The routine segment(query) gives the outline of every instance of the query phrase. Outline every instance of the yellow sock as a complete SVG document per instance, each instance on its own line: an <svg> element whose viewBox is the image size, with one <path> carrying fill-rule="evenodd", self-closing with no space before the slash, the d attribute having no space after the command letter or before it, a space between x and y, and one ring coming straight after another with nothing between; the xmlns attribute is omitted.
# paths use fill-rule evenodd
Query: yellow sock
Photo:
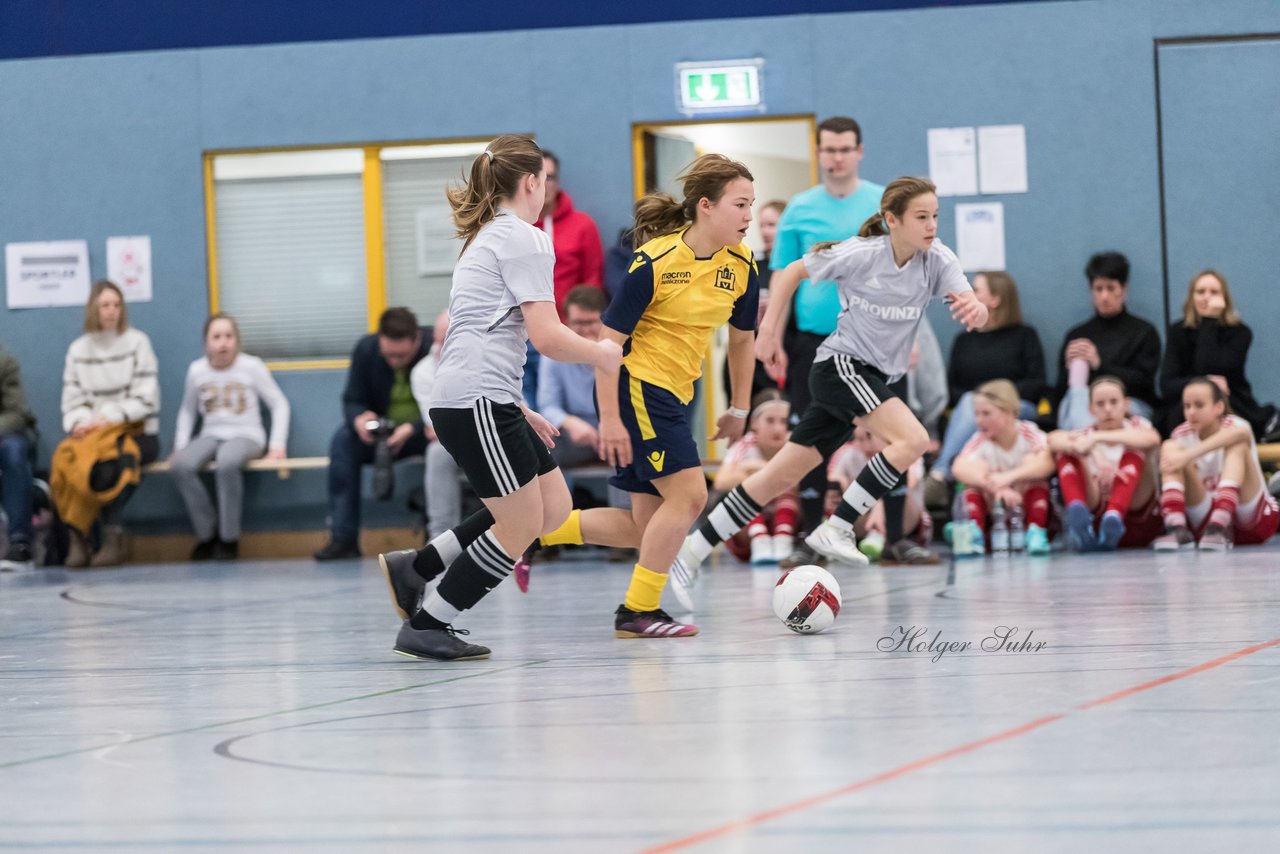
<svg viewBox="0 0 1280 854"><path fill-rule="evenodd" d="M637 563L634 569L632 579L624 603L627 609L640 612L651 611L659 608L662 591L667 581L667 574L654 572L645 568Z"/></svg>
<svg viewBox="0 0 1280 854"><path fill-rule="evenodd" d="M583 544L580 515L582 510L573 509L564 523L558 528L541 536L540 541L543 546L562 545L566 544L579 545Z"/></svg>

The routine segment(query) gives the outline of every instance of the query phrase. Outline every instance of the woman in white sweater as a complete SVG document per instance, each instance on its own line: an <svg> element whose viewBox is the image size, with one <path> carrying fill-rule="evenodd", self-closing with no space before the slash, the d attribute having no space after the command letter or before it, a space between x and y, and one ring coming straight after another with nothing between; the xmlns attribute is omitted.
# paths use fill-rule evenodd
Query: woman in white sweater
<svg viewBox="0 0 1280 854"><path fill-rule="evenodd" d="M206 356L193 362L187 372L182 404L178 414L171 470L186 506L197 540L191 560L231 560L237 558L242 514L243 465L265 453L269 459L285 458L291 406L261 359L240 352L239 329L233 317L216 313L205 322L204 333ZM217 495L217 512L198 477L202 466L213 460ZM271 432L269 442L263 422L260 402L265 402L271 413ZM191 438L198 414L202 422L198 436Z"/></svg>
<svg viewBox="0 0 1280 854"><path fill-rule="evenodd" d="M158 433L159 391L156 357L147 334L129 326L123 294L114 283L102 279L93 285L86 305L83 334L68 349L64 370L61 407L64 431L76 439L103 428L124 423L141 424L135 436L143 466L159 457ZM89 559L87 542L82 534L72 531L66 566L112 566L124 562L125 552L120 515L133 489L128 487L113 502L102 508L100 518L103 523L101 549Z"/></svg>

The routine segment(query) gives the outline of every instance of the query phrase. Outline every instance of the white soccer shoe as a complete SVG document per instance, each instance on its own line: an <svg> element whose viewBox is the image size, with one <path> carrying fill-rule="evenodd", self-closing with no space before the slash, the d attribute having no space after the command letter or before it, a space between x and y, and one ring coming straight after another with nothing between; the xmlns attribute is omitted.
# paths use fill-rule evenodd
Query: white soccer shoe
<svg viewBox="0 0 1280 854"><path fill-rule="evenodd" d="M692 613L695 610L693 592L696 586L699 574L701 562L692 550L686 539L669 571L669 588L681 607Z"/></svg>
<svg viewBox="0 0 1280 854"><path fill-rule="evenodd" d="M805 540L806 544L816 552L830 559L861 567L869 565L869 558L858 550L856 539L852 531L835 525L825 519Z"/></svg>

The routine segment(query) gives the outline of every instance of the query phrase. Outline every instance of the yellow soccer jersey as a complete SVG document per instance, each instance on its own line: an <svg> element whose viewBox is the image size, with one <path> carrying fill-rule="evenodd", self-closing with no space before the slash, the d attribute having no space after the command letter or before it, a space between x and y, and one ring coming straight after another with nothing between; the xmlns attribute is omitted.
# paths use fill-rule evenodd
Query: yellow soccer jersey
<svg viewBox="0 0 1280 854"><path fill-rule="evenodd" d="M715 330L727 321L740 330L756 330L759 289L757 269L750 249L744 244L724 247L709 258L699 260L683 239L684 230L650 240L639 248L634 256L621 292L610 304L602 319L606 326L631 336L623 362L631 376L670 391L686 404L693 398L693 382L701 375L701 367Z"/></svg>

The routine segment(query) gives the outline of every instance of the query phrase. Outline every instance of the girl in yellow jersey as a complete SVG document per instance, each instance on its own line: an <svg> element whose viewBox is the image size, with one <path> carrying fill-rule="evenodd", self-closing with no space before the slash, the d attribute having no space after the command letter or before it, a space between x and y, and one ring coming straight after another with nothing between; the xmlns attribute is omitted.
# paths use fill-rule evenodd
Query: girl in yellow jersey
<svg viewBox="0 0 1280 854"><path fill-rule="evenodd" d="M694 387L714 332L728 321L731 406L718 420L715 438L738 439L743 432L751 391L758 298L757 270L750 250L743 242L754 202L753 177L744 165L718 154L701 155L680 177L685 195L682 202L665 193L652 193L637 202L633 239L638 246L622 291L603 315L603 338L625 346L622 368L596 371L601 457L618 468L610 483L632 494L632 514L610 509L574 511L564 526L541 539L542 544L581 543L639 547L639 558L624 602L614 616L617 637L683 637L697 634L697 627L676 622L658 607L668 571L689 529L706 505L707 487L691 423Z"/></svg>

